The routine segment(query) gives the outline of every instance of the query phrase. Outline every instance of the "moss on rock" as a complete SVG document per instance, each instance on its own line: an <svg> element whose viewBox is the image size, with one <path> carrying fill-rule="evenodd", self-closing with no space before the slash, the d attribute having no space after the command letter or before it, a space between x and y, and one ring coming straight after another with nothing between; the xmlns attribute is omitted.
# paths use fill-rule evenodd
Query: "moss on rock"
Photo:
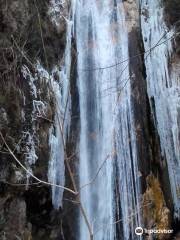
<svg viewBox="0 0 180 240"><path fill-rule="evenodd" d="M149 175L146 179L147 184L147 188L143 196L143 216L145 227L148 229L171 229L171 219L170 210L167 208L163 193L160 184L159 180L153 175ZM157 234L156 239L160 240L171 239L169 238L169 234Z"/></svg>

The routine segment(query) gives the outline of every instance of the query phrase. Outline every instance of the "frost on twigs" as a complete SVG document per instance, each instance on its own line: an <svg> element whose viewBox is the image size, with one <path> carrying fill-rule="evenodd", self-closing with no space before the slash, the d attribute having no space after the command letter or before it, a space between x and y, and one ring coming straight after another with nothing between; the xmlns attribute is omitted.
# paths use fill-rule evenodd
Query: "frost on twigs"
<svg viewBox="0 0 180 240"><path fill-rule="evenodd" d="M62 24L63 21L67 19L68 13L68 1L66 0L51 0L50 7L48 12L50 17L52 21L57 27Z"/></svg>
<svg viewBox="0 0 180 240"><path fill-rule="evenodd" d="M40 133L41 123L40 119L48 120L47 115L50 108L49 100L50 98L48 80L50 83L50 78L49 74L41 65L38 60L33 73L32 73L28 67L28 66L24 65L21 70L26 89L29 93L29 95L26 94L24 101L24 105L22 110L23 112L23 117L24 127L20 143L20 149L24 156L26 168L27 168L29 172L32 172L32 168L38 159L39 151L38 145L39 145L41 140L40 137ZM31 175L27 174L27 184L29 181L29 176ZM47 122L51 122L50 120Z"/></svg>
<svg viewBox="0 0 180 240"><path fill-rule="evenodd" d="M36 80L32 75L28 67L24 65L22 68L22 72L24 79L26 79L28 82L30 89L32 95L36 98L37 98L37 91L35 83Z"/></svg>

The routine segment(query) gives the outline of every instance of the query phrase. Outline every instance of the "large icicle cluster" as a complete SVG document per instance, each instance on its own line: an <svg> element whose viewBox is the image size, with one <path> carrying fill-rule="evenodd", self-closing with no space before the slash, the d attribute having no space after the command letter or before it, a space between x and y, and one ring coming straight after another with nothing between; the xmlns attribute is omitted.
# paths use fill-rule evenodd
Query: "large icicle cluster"
<svg viewBox="0 0 180 240"><path fill-rule="evenodd" d="M65 152L64 152L69 130L70 122L70 109L71 103L70 88L69 84L70 84L71 56L71 42L72 26L72 22L66 19L67 28L66 41L66 47L64 55L64 64L60 67L55 67L52 72L51 81L51 85L54 93L56 109L54 127L51 128L49 141L51 150L50 153L51 157L50 158L48 178L50 182L54 184L58 184L64 186L65 182L65 169L64 165L65 157ZM54 207L57 209L62 206L63 189L59 188L52 185L52 199ZM53 79L54 74L58 75L59 82ZM60 8L56 6L56 10L59 10L59 15L60 13ZM58 3L62 5L62 2Z"/></svg>
<svg viewBox="0 0 180 240"><path fill-rule="evenodd" d="M162 155L167 161L170 181L176 216L180 218L180 144L180 140L179 136L180 132L180 124L179 120L180 114L180 83L179 72L173 67L169 67L169 61L171 58L172 50L172 42L170 39L174 33L168 30L164 20L163 9L161 6L161 1L157 0L143 0L141 3L141 22L143 38L146 53L145 56L145 61L147 76L147 88L152 110L154 113L154 120L157 125L158 132L160 137Z"/></svg>

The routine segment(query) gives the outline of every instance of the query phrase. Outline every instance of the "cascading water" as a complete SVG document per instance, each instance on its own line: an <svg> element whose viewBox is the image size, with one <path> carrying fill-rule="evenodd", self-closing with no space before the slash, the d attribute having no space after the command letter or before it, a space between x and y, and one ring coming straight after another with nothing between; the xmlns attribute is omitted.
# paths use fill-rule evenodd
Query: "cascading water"
<svg viewBox="0 0 180 240"><path fill-rule="evenodd" d="M76 2L75 21L76 23L75 28L77 45L78 63L78 84L80 100L80 120L81 126L79 150L80 162L80 172L81 202L87 212L88 219L93 229L94 239L99 240L112 240L116 238L115 210L114 181L114 173L115 159L117 162L119 177L119 181L120 203L122 211L121 217L123 222L123 239L136 239L133 233L134 227L139 225L139 202L138 198L140 191L137 175L138 177L136 146L133 121L133 108L131 104L131 92L129 70L127 62L111 67L107 67L128 58L128 33L126 28L124 7L122 1L109 1L80 0ZM88 230L83 218L80 215L80 240L88 239ZM123 88L121 95L120 88Z"/></svg>
<svg viewBox="0 0 180 240"><path fill-rule="evenodd" d="M60 70L57 68L53 69L52 76L49 76L51 83L52 89L54 92L56 107L55 123L53 128L50 129L49 146L50 144L50 158L48 176L48 180L53 184L52 187L52 201L55 209L59 209L59 207L62 207L63 189L54 185L59 185L64 186L65 182L65 173L64 158L65 156L64 151L66 143L68 136L70 121L70 109L71 99L69 93L69 83L71 64L71 43L72 25L72 21L67 20L67 32L66 47L64 63ZM54 80L53 76L54 74L58 75L61 82Z"/></svg>
<svg viewBox="0 0 180 240"><path fill-rule="evenodd" d="M132 25L126 22L127 12L124 1L120 0L73 0L72 5L72 26L68 28L66 52L66 63L59 76L63 81L63 86L59 87L58 83L53 83L56 94L57 106L66 107L66 100L68 85L68 80L70 68L71 36L73 27L77 50L77 78L80 106L80 122L81 126L79 148L79 175L80 197L81 203L87 215L88 220L93 232L94 240L113 240L117 239L128 240L140 239L134 234L134 229L138 226L142 226L141 213L142 204L141 200L140 173L138 165L141 161L137 150L138 138L135 127L135 114L132 96L132 83L135 76L130 74L129 57L129 27ZM146 52L144 61L147 75L147 90L160 138L162 154L167 160L176 216L179 214L178 183L179 185L179 147L178 128L179 90L176 72L168 70L168 58L171 54L172 48L171 43L168 39L172 33L167 34L167 30L163 18L163 10L160 6L160 1L143 1L135 1L140 6L142 34ZM64 175L60 176L56 166L64 170L63 162L64 154L62 146L62 140L58 137L61 133L58 120L64 113L68 114L65 109L61 112L57 107L56 126L56 135L51 133L51 157L49 177L55 183L64 184ZM77 239L82 240L89 239L88 227L82 214L80 213L79 223L80 229ZM53 203L56 208L61 207L62 190L53 187ZM120 235L117 236L116 223L121 223ZM68 125L65 120L63 131L66 135ZM137 8L133 14L138 14ZM118 188L115 193L115 183ZM60 87L64 92L63 96ZM161 44L164 40L166 44ZM69 115L65 118L70 119ZM118 201L116 198L118 193Z"/></svg>
<svg viewBox="0 0 180 240"><path fill-rule="evenodd" d="M141 14L142 12L141 22L143 39L146 53L145 56L145 61L147 76L147 89L152 109L160 138L161 148L162 154L167 160L170 182L176 217L180 218L180 197L179 193L180 175L180 148L179 129L180 125L178 121L180 110L180 92L178 72L177 69L169 68L169 61L173 50L171 40L173 33L168 30L164 20L163 9L161 5L161 1L153 0L154 1L141 0ZM153 49L150 52L149 49ZM158 45L158 47L154 46Z"/></svg>

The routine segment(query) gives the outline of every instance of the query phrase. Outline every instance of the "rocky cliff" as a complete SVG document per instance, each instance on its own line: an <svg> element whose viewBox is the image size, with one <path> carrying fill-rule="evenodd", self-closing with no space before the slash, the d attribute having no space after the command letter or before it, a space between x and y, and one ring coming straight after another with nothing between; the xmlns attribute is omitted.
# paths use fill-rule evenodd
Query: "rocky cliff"
<svg viewBox="0 0 180 240"><path fill-rule="evenodd" d="M51 72L54 66L60 66L63 61L66 42L66 19L69 13L69 2L60 3L56 7L54 1L44 0L40 1L2 0L0 3L0 125L1 133L9 147L24 166L37 177L42 180L47 181L49 160L50 156L49 136L49 132L54 123L55 107L55 103L54 94L50 82L43 73L43 71ZM34 239L63 239L63 228L68 229L68 224L62 223L62 212L53 209L51 195L51 187L39 184L17 163L8 150L1 137L0 144L0 239L6 239L10 240L21 239L27 240ZM65 209L63 213L68 219L70 209ZM53 78L59 81L57 74L54 72Z"/></svg>

